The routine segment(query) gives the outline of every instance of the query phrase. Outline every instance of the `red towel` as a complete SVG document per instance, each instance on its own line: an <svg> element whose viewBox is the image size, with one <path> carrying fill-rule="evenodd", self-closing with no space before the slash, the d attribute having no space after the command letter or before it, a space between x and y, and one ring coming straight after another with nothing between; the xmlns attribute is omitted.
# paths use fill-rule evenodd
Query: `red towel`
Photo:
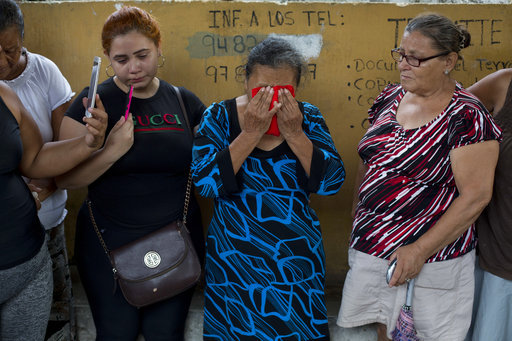
<svg viewBox="0 0 512 341"><path fill-rule="evenodd" d="M295 96L295 92L293 86L289 85L284 85L286 86L275 86L273 87L274 91L273 97L270 104L269 110L273 109L274 103L274 102L278 102L278 90L281 89L288 89L294 98ZM274 135L275 136L279 136L280 134L279 127L278 129L277 117L274 115L272 118L270 126L266 134ZM253 98L256 94L262 87L252 88L252 96Z"/></svg>

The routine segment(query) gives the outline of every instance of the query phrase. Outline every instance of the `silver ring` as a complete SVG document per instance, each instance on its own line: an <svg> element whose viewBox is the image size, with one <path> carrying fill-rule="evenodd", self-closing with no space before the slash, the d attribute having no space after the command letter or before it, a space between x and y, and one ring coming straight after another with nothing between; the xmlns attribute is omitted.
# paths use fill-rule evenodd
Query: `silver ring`
<svg viewBox="0 0 512 341"><path fill-rule="evenodd" d="M411 279L407 278L404 280L408 283L409 283Z"/></svg>
<svg viewBox="0 0 512 341"><path fill-rule="evenodd" d="M30 192L32 193L32 195L34 198L35 199L39 201L38 193L34 191Z"/></svg>

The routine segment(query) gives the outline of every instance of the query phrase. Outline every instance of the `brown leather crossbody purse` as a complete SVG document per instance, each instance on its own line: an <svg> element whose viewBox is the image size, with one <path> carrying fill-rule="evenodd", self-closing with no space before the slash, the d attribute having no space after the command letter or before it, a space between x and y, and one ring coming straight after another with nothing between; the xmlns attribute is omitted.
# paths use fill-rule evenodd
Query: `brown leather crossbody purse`
<svg viewBox="0 0 512 341"><path fill-rule="evenodd" d="M188 229L186 227L186 220L191 192L191 172L189 172L182 220L174 221L156 231L114 250L109 250L102 237L93 215L91 202L87 200L91 221L101 244L111 263L114 278L118 283L126 300L133 306L140 307L152 304L172 297L194 286L199 280L201 273L201 266L196 252L193 246ZM187 125L191 128L188 119L186 110L178 88L174 86Z"/></svg>

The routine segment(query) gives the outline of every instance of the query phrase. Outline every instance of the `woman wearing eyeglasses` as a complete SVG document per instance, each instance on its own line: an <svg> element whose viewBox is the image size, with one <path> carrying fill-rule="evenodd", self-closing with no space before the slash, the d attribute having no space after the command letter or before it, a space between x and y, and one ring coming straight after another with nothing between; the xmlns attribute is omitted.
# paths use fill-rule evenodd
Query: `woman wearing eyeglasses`
<svg viewBox="0 0 512 341"><path fill-rule="evenodd" d="M463 340L470 324L473 297L475 245L474 221L490 200L501 131L483 105L450 76L463 48L469 46L471 36L464 28L456 26L449 18L436 14L423 14L411 20L405 29L400 47L391 52L400 72L400 84L390 85L380 94L369 111L370 127L358 145L361 162L356 187L358 191L354 205L354 219L349 252L349 270L345 281L338 323L341 327L353 327L377 322L379 340L388 340L395 327L401 305L405 302L406 282L416 277L413 300L414 324L420 340ZM389 285L385 281L388 264L396 258L397 264Z"/></svg>

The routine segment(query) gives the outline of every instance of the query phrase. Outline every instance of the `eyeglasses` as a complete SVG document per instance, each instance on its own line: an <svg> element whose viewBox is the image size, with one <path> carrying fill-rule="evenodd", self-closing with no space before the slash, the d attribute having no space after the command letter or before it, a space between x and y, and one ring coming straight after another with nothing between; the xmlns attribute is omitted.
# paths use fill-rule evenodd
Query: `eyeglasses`
<svg viewBox="0 0 512 341"><path fill-rule="evenodd" d="M415 67L419 67L422 62L435 58L442 56L448 55L450 52L444 52L430 57L424 58L419 58L409 55L404 54L399 48L396 48L391 50L391 55L394 60L398 62L401 62L405 57L406 62L411 66Z"/></svg>

